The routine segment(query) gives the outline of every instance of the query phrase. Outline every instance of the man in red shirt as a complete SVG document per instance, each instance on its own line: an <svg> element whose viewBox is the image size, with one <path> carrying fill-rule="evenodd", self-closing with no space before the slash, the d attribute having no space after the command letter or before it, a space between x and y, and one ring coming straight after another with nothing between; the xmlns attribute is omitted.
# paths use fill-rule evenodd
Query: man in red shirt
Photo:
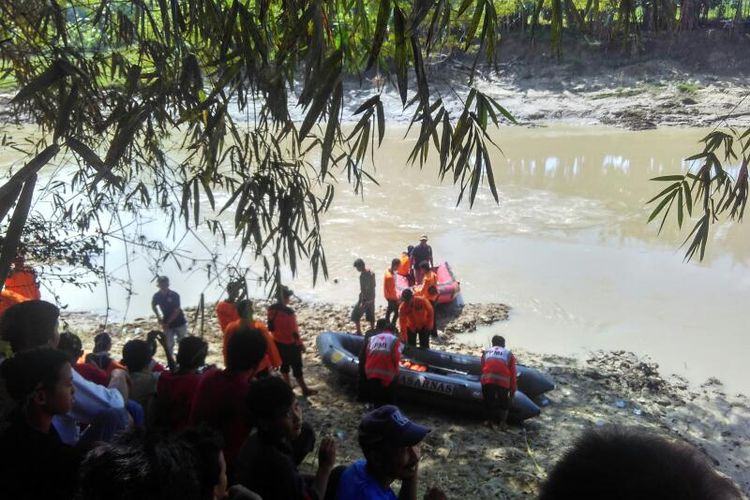
<svg viewBox="0 0 750 500"><path fill-rule="evenodd" d="M282 360L280 372L285 381L290 384L289 374L291 370L305 397L317 394L317 391L308 387L303 376L303 369L302 354L306 349L300 336L295 313L289 305L293 291L286 287L282 287L280 293L281 300L268 308L267 315L268 328L273 334L274 341Z"/></svg>
<svg viewBox="0 0 750 500"><path fill-rule="evenodd" d="M516 374L516 359L512 352L505 348L505 338L497 335L492 338L492 346L483 353L481 360L481 382L486 411L486 424L490 427L497 423L505 427L509 410L517 387Z"/></svg>
<svg viewBox="0 0 750 500"><path fill-rule="evenodd" d="M225 370L214 369L204 374L194 396L188 425L205 424L221 433L224 441L224 452L229 477L233 477L233 468L243 443L252 428L245 401L249 384L255 376L259 364L266 352L266 340L259 330L244 326L230 338L227 348L227 361Z"/></svg>

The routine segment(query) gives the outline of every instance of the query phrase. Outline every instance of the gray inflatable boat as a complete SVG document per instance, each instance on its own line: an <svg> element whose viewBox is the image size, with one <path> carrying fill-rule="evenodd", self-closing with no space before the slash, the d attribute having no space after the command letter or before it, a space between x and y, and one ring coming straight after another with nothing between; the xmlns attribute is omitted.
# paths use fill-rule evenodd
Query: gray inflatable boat
<svg viewBox="0 0 750 500"><path fill-rule="evenodd" d="M399 378L398 395L402 400L435 406L459 412L480 413L484 410L480 378L481 369L479 357L405 346L402 358L428 366L427 371L421 372L401 367ZM317 339L317 348L323 362L327 367L342 378L354 382L359 378L359 353L364 340L361 336L335 332L322 332ZM541 409L531 398L539 399L546 392L554 388L554 383L546 376L537 370L519 365L517 379L518 388L508 417L510 422L518 422L539 415Z"/></svg>

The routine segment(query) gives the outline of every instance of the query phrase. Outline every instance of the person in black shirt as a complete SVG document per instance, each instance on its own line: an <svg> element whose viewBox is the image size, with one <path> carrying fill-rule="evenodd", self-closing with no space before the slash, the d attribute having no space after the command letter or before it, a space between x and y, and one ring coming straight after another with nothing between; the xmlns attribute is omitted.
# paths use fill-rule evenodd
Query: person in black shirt
<svg viewBox="0 0 750 500"><path fill-rule="evenodd" d="M370 324L370 329L374 329L375 323L375 315L374 311L376 282L374 273L365 267L365 262L359 258L354 261L354 266L360 274L360 291L358 301L353 308L351 315L351 320L355 323L356 331L358 335L362 334L361 326L360 322L363 315Z"/></svg>
<svg viewBox="0 0 750 500"><path fill-rule="evenodd" d="M169 288L170 285L169 278L165 276L161 276L157 278L157 284L159 291L152 296L152 309L158 320L164 333L167 351L172 354L175 343L177 343L183 338L187 336L187 324L180 302L180 296Z"/></svg>
<svg viewBox="0 0 750 500"><path fill-rule="evenodd" d="M430 268L434 267L432 249L427 243L428 238L426 234L423 234L420 238L420 243L414 247L411 253L411 263L415 277L415 281L417 285L421 284L424 272L421 268L422 262L427 262Z"/></svg>
<svg viewBox="0 0 750 500"><path fill-rule="evenodd" d="M278 377L268 377L254 381L250 386L246 399L248 408L257 426L257 430L250 435L241 449L235 470L237 482L260 495L265 500L300 500L313 498L324 499L328 481L335 462L336 452L335 444L332 438L326 437L321 441L318 459L319 463L316 475L311 478L305 478L297 471L297 465L304 459L304 454L297 451L299 441L306 441L306 433L314 434L311 428L302 422L301 410L289 385Z"/></svg>
<svg viewBox="0 0 750 500"><path fill-rule="evenodd" d="M10 425L0 436L0 481L3 498L73 498L77 484L78 470L83 456L82 452L63 443L52 425L52 416L66 414L73 408L73 378L71 365L63 352L46 347L21 352L2 363L2 372L10 396L19 404L10 417Z"/></svg>

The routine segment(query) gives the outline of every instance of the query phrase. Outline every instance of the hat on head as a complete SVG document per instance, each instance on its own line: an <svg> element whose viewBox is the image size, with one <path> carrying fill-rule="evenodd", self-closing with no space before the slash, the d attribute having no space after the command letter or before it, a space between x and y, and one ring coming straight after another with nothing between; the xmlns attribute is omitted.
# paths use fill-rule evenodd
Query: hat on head
<svg viewBox="0 0 750 500"><path fill-rule="evenodd" d="M424 241L428 240L428 236L426 234L422 234L420 237L420 241Z"/></svg>
<svg viewBox="0 0 750 500"><path fill-rule="evenodd" d="M359 425L359 440L362 445L387 445L397 447L412 446L422 441L431 429L413 422L401 413L398 407L391 405L384 405L366 414Z"/></svg>

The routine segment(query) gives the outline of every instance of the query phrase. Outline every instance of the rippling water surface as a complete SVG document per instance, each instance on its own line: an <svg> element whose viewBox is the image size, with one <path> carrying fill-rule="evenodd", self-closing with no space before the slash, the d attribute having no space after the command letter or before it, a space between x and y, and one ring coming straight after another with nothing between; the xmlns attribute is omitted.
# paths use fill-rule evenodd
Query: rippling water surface
<svg viewBox="0 0 750 500"><path fill-rule="evenodd" d="M483 344L495 332L505 335L510 345L536 351L575 354L597 349L625 349L653 357L666 373L680 373L696 384L717 376L731 390L750 394L750 383L745 366L750 349L744 306L750 301L750 223L718 226L704 262L683 263L684 249L677 248L688 233L669 226L657 237L657 226L645 224L651 208L643 204L663 187L647 179L683 170L682 159L698 151L703 130L666 130L631 132L598 128L505 129L497 139L504 152L494 157L500 200L497 205L484 190L471 211L466 204L456 207L458 189L448 183L439 183L433 165L421 170L404 166L413 140L392 131L376 156L378 185L366 186L364 197L353 194L343 178L335 202L323 225L331 280L312 287L311 273L305 267L291 284L306 299L351 303L356 299L357 277L351 262L361 256L380 278L390 259L426 231L437 259L449 261L461 280L466 302L499 301L513 307L509 321L466 336ZM115 319L149 314L152 270L147 259L134 259L130 268L137 291L125 313L124 293L113 286L109 297ZM201 291L211 303L221 294L201 270L181 271L169 265L163 269L187 304L196 304ZM62 293L72 309L104 310L103 290L91 293L65 288ZM114 244L108 255L108 266L124 274L124 249ZM157 221L144 229L148 237L164 238L164 226ZM202 246L189 236L180 245L200 256ZM199 233L212 249L216 247L207 234ZM236 248L231 244L224 256L230 257ZM5 162L13 155L5 151Z"/></svg>

